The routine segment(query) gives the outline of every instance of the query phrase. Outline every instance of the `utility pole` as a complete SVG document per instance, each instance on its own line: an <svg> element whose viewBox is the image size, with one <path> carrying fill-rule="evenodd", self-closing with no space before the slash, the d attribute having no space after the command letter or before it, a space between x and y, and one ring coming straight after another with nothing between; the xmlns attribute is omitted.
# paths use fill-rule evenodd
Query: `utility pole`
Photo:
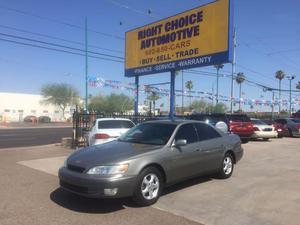
<svg viewBox="0 0 300 225"><path fill-rule="evenodd" d="M234 90L234 79L236 59L236 55L235 51L236 47L236 30L234 27L233 42L233 57L232 68L231 85L231 93L230 110L232 114L233 112L233 106Z"/></svg>
<svg viewBox="0 0 300 225"><path fill-rule="evenodd" d="M88 32L87 17L85 17L85 107L84 107L86 112L88 109Z"/></svg>
<svg viewBox="0 0 300 225"><path fill-rule="evenodd" d="M184 113L184 73L182 69L182 116Z"/></svg>
<svg viewBox="0 0 300 225"><path fill-rule="evenodd" d="M292 89L291 91L292 87L292 80L295 79L295 76L287 76L287 78L289 81L289 89L290 87L289 92L290 92L289 95L289 114L292 115Z"/></svg>
<svg viewBox="0 0 300 225"><path fill-rule="evenodd" d="M275 94L273 89L272 91L272 114L271 115L273 121L274 118L274 108Z"/></svg>

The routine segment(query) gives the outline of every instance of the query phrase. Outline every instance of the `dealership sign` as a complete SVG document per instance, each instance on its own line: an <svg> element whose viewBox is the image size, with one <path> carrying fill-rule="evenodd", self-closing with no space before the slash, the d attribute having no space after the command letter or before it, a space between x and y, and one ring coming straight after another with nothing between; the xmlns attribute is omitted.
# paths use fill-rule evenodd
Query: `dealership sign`
<svg viewBox="0 0 300 225"><path fill-rule="evenodd" d="M213 65L230 62L232 61L232 42L231 44L232 30L231 18L232 16L232 8L230 0L218 0L213 2L156 22L130 31L126 32L126 51L125 74L127 77L158 73L174 70L178 70L197 67Z"/></svg>

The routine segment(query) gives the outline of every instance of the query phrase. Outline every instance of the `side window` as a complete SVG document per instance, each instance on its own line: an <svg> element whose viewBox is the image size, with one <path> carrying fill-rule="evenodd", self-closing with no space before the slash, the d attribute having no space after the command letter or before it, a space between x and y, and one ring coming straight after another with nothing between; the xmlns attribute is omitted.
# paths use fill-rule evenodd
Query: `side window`
<svg viewBox="0 0 300 225"><path fill-rule="evenodd" d="M193 143L198 141L198 137L194 126L193 124L184 124L186 125L182 125L177 132L176 137L175 135L175 140L183 139L187 140L187 144Z"/></svg>
<svg viewBox="0 0 300 225"><path fill-rule="evenodd" d="M197 132L199 137L199 141L209 140L212 139L217 138L222 136L215 130L215 129L210 126L205 124L197 123L196 126Z"/></svg>

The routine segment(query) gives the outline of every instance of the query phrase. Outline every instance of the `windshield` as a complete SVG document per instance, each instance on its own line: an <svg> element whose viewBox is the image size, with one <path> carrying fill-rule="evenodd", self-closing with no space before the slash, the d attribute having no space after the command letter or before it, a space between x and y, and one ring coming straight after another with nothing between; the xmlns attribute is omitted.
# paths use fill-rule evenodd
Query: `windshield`
<svg viewBox="0 0 300 225"><path fill-rule="evenodd" d="M155 145L164 145L167 143L175 129L177 125L173 124L151 123L145 123L136 126L123 135L118 139L120 141L134 143L146 144Z"/></svg>
<svg viewBox="0 0 300 225"><path fill-rule="evenodd" d="M134 127L134 125L131 121L123 120L103 120L98 122L98 128L101 129L128 129Z"/></svg>

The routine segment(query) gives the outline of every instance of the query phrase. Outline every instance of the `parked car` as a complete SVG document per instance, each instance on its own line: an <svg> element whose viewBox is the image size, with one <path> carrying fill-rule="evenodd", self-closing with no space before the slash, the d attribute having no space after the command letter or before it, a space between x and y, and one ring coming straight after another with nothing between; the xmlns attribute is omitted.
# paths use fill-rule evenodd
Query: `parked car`
<svg viewBox="0 0 300 225"><path fill-rule="evenodd" d="M30 115L28 116L27 116L24 118L24 122L28 122L35 123L39 120L38 119L36 116Z"/></svg>
<svg viewBox="0 0 300 225"><path fill-rule="evenodd" d="M135 126L135 125L132 121L128 119L118 118L101 118L95 120L89 133L88 134L88 145L92 146L93 145L102 144L116 139L121 135L123 134L131 128Z"/></svg>
<svg viewBox="0 0 300 225"><path fill-rule="evenodd" d="M268 140L271 138L277 138L278 136L278 134L273 125L269 125L261 120L259 119L257 119L251 118L251 121L254 127L254 134L252 135L252 139L259 139Z"/></svg>
<svg viewBox="0 0 300 225"><path fill-rule="evenodd" d="M203 121L210 124L215 126L217 122L222 121L226 123L230 132L238 135L241 139L243 143L247 143L251 138L254 132L253 128L253 124L252 124L250 119L247 115L243 114L194 114L189 116L190 119L195 120Z"/></svg>
<svg viewBox="0 0 300 225"><path fill-rule="evenodd" d="M213 174L218 173L221 178L228 178L233 174L234 165L242 158L243 152L240 139L237 135L222 133L212 126L202 122L194 121L167 121L150 121L137 125L115 141L82 149L75 152L68 157L64 164L59 170L60 187L70 192L88 197L101 198L119 198L132 196L136 203L143 206L154 204L161 195L163 187L194 177L206 174Z"/></svg>
<svg viewBox="0 0 300 225"><path fill-rule="evenodd" d="M280 138L284 137L289 136L289 132L287 128L287 127L280 123L278 123L273 120L271 120L263 119L262 121L269 125L275 126L274 127L278 134L278 138Z"/></svg>
<svg viewBox="0 0 300 225"><path fill-rule="evenodd" d="M300 110L296 111L298 112L292 114L293 118L297 118L300 119Z"/></svg>
<svg viewBox="0 0 300 225"><path fill-rule="evenodd" d="M282 124L287 130L288 128L289 135L290 137L297 136L295 137L300 137L300 119L294 118L285 118L283 119L276 119L275 122Z"/></svg>
<svg viewBox="0 0 300 225"><path fill-rule="evenodd" d="M38 122L41 123L50 123L51 122L51 118L47 116L42 116L38 117Z"/></svg>

